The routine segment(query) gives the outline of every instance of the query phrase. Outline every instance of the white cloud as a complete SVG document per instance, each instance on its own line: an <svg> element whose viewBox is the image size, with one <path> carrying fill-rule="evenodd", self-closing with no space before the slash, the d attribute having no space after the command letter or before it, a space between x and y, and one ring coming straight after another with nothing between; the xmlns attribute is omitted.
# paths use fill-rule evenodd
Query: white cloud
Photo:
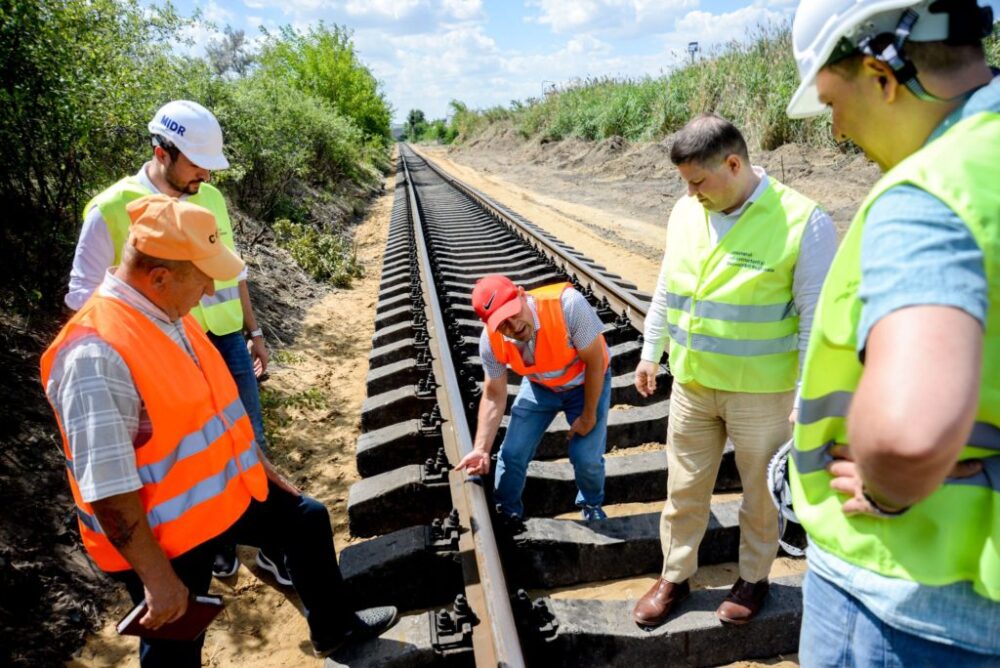
<svg viewBox="0 0 1000 668"><path fill-rule="evenodd" d="M348 15L354 17L373 17L384 20L399 21L412 15L419 9L426 10L427 8L425 0L348 0L344 7Z"/></svg>
<svg viewBox="0 0 1000 668"><path fill-rule="evenodd" d="M442 0L442 10L449 16L458 20L468 20L481 17L483 13L482 3L481 0Z"/></svg>
<svg viewBox="0 0 1000 668"><path fill-rule="evenodd" d="M200 22L215 24L217 27L221 28L228 24L232 24L236 16L233 11L224 7L220 6L216 0L210 0L200 7Z"/></svg>
<svg viewBox="0 0 1000 668"><path fill-rule="evenodd" d="M679 13L687 9L693 9L699 6L699 0L529 0L529 6L538 8L539 14L527 20L550 26L555 33L595 32L626 36L657 34L668 30Z"/></svg>
<svg viewBox="0 0 1000 668"><path fill-rule="evenodd" d="M734 40L742 40L751 35L754 28L759 25L779 24L787 18L787 13L773 10L763 7L750 6L722 14L714 14L697 10L688 13L676 22L674 37L678 42L696 40L700 42L703 48L727 43Z"/></svg>

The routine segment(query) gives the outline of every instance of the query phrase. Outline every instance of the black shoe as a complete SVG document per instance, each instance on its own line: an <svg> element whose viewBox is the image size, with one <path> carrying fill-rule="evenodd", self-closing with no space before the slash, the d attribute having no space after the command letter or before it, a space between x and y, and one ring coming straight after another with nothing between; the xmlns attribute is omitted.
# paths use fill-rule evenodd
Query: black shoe
<svg viewBox="0 0 1000 668"><path fill-rule="evenodd" d="M269 572L279 584L290 587L293 583L285 565L283 555L281 559L274 560L270 559L262 550L259 550L256 556L256 562L259 567Z"/></svg>
<svg viewBox="0 0 1000 668"><path fill-rule="evenodd" d="M361 641L379 636L394 625L398 618L397 609L393 606L382 606L359 610L354 613L354 619L350 627L334 638L327 640L313 640L312 643L315 655L320 658L324 658L346 644Z"/></svg>
<svg viewBox="0 0 1000 668"><path fill-rule="evenodd" d="M228 544L221 547L219 551L216 555L213 564L213 576L217 578L226 578L234 576L241 565L236 555L236 548L235 544Z"/></svg>

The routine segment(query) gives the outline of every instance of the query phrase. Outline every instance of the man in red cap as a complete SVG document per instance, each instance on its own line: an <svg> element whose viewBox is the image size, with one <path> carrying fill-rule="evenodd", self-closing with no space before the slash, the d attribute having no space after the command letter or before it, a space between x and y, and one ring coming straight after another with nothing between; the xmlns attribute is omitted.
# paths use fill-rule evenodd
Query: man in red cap
<svg viewBox="0 0 1000 668"><path fill-rule="evenodd" d="M567 282L526 291L504 276L490 275L478 280L472 292L472 304L478 316L486 324L480 339L480 355L484 371L484 383L473 450L456 467L481 476L489 472L491 448L506 408L508 367L522 377L520 389L511 409L511 417L498 454L494 498L500 514L520 518L523 514L522 494L528 466L545 432L557 413L564 412L570 426L567 441L579 491L576 499L584 520L606 519L603 509L607 419L610 402L609 352L602 333L604 325L592 306Z"/></svg>

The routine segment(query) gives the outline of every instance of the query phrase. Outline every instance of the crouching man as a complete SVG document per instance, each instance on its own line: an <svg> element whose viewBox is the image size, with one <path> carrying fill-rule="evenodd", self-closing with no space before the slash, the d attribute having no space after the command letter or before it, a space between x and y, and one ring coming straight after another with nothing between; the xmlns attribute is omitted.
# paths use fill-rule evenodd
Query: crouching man
<svg viewBox="0 0 1000 668"><path fill-rule="evenodd" d="M526 291L500 274L479 279L472 292L473 307L485 325L480 340L480 355L484 372L484 387L480 403L473 451L466 455L456 468L480 475L489 473L491 448L506 408L508 367L523 378L498 455L494 499L501 514L518 518L523 516L522 494L528 467L547 428L558 413L563 411L570 426L568 437L569 453L579 491L576 500L584 520L598 520L607 518L603 510L607 424L611 384L609 368L610 355L602 333L603 323L585 298L567 282Z"/></svg>

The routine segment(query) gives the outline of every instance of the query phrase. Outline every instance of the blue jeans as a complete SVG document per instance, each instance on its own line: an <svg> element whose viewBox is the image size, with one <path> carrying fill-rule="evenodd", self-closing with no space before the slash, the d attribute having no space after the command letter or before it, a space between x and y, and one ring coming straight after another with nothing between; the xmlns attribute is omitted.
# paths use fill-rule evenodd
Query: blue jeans
<svg viewBox="0 0 1000 668"><path fill-rule="evenodd" d="M242 516L219 538L207 542L172 560L173 569L194 595L207 594L212 576L212 562L221 540L268 550L272 554L284 554L287 568L302 603L312 640L323 642L338 637L353 619L354 605L346 594L337 562L329 513L321 503L305 495L297 497L268 482L268 498L262 502L253 500ZM201 651L205 635L193 641L141 640L140 645L140 661L143 668L198 668L201 664ZM125 585L134 604L144 599L143 583L134 570L111 574Z"/></svg>
<svg viewBox="0 0 1000 668"><path fill-rule="evenodd" d="M559 412L563 411L569 424L582 414L584 402L584 385L562 392L556 392L524 378L513 404L507 430L499 451L496 469L494 500L503 513L519 517L523 515L522 493L524 488L528 464L534 457L537 447L551 422ZM578 491L575 504L597 506L603 503L605 474L604 455L606 448L608 410L610 405L611 378L610 369L605 375L603 388L597 407L597 423L586 436L574 435L569 444L569 457L574 468Z"/></svg>
<svg viewBox="0 0 1000 668"><path fill-rule="evenodd" d="M266 446L261 405L257 380L254 372L252 359L247 349L246 341L241 331L219 336L207 331L208 337L222 356L236 384L240 398L249 417L253 428L255 437L262 450L266 452Z"/></svg>
<svg viewBox="0 0 1000 668"><path fill-rule="evenodd" d="M810 570L806 575L803 588L804 608L799 647L799 660L802 668L827 668L874 667L895 668L957 666L964 668L1000 667L1000 657L971 652L961 648L929 640L889 626L848 593Z"/></svg>

